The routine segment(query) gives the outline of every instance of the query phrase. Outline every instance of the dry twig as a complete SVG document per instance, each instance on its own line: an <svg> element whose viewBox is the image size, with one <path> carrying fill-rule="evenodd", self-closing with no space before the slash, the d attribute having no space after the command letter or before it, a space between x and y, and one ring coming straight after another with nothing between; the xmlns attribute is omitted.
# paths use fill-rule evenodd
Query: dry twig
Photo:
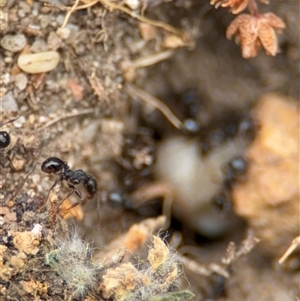
<svg viewBox="0 0 300 301"><path fill-rule="evenodd" d="M42 130L53 125L54 124L64 119L70 118L83 115L88 114L94 113L94 109L88 109L78 112L78 111L60 116L51 120L41 127Z"/></svg>
<svg viewBox="0 0 300 301"><path fill-rule="evenodd" d="M300 244L300 235L298 236L294 239L289 247L279 260L278 262L279 264L283 264L285 261L291 254Z"/></svg>
<svg viewBox="0 0 300 301"><path fill-rule="evenodd" d="M182 123L169 108L168 106L167 106L160 100L151 95L147 92L131 84L127 83L125 87L125 88L129 94L133 97L137 97L150 104L160 111L169 121L172 124L178 129L183 129L183 125Z"/></svg>
<svg viewBox="0 0 300 301"><path fill-rule="evenodd" d="M141 22L147 23L153 26L164 29L165 30L179 36L184 40L186 39L186 36L184 32L170 25L163 22L150 19L138 14L121 4L115 4L107 0L98 0L79 6L78 5L79 0L76 0L73 6L71 7L66 7L60 6L59 8L63 10L68 10L68 12L63 23L62 28L65 27L71 14L75 11L85 9L93 6L99 3L103 4L103 5L107 6L110 11L117 10L121 11L135 19L136 19Z"/></svg>

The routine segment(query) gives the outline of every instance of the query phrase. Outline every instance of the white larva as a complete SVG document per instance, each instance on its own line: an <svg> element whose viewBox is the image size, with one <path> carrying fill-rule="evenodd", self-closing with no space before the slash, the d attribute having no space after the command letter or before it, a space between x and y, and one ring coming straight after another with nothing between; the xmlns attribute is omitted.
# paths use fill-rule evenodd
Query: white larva
<svg viewBox="0 0 300 301"><path fill-rule="evenodd" d="M219 147L204 158L200 154L199 147L199 141L189 138L181 136L165 139L158 148L157 159L155 167L155 174L158 179L169 184L174 192L175 196L173 207L175 215L190 227L207 236L213 237L221 235L227 231L232 221L215 210L212 205L211 200L220 190L222 186L222 167L235 156L239 156L243 154L246 148L247 144L246 140L241 138L229 141Z"/></svg>

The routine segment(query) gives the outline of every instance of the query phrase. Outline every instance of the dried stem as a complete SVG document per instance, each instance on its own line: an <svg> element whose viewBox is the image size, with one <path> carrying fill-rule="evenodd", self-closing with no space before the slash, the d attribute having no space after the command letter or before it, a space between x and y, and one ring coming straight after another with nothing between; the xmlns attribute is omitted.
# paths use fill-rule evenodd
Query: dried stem
<svg viewBox="0 0 300 301"><path fill-rule="evenodd" d="M67 23L70 16L74 11L84 9L91 7L100 2L101 3L106 6L112 11L113 10L119 10L125 13L133 18L137 20L165 30L179 36L183 39L185 39L185 33L182 31L170 25L163 22L150 19L140 15L121 4L115 4L107 0L96 0L90 3L79 6L78 5L79 0L76 0L73 6L71 7L58 7L63 10L68 10L68 12L63 23L62 28L66 26Z"/></svg>
<svg viewBox="0 0 300 301"><path fill-rule="evenodd" d="M41 129L44 129L64 119L70 118L86 114L89 114L94 113L94 109L87 109L79 112L70 113L62 116L60 116L52 120L51 120L41 127Z"/></svg>
<svg viewBox="0 0 300 301"><path fill-rule="evenodd" d="M129 83L127 83L125 87L128 93L133 97L137 97L150 104L156 108L161 111L161 112L170 122L172 124L178 129L183 129L183 125L182 123L169 108L168 106L167 106L160 100L151 95L147 92Z"/></svg>
<svg viewBox="0 0 300 301"><path fill-rule="evenodd" d="M289 247L279 260L279 264L283 264L285 261L290 255L300 244L300 236L299 236L294 239Z"/></svg>
<svg viewBox="0 0 300 301"><path fill-rule="evenodd" d="M66 25L71 15L76 9L76 8L78 5L80 0L76 0L74 4L68 12L65 18L64 22L61 27L62 28L64 28Z"/></svg>
<svg viewBox="0 0 300 301"><path fill-rule="evenodd" d="M131 66L135 69L143 68L144 67L151 66L169 58L173 55L173 50L168 50L161 52L150 55L145 57L139 58L131 62Z"/></svg>
<svg viewBox="0 0 300 301"><path fill-rule="evenodd" d="M250 12L250 14L256 17L260 16L259 15L259 13L257 5L255 0L249 0L248 4L248 8Z"/></svg>

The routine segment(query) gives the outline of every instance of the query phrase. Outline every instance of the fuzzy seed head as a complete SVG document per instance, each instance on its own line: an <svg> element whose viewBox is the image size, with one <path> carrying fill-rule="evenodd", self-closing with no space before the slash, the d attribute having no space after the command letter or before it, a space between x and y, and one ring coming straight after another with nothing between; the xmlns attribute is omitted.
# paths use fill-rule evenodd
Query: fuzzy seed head
<svg viewBox="0 0 300 301"><path fill-rule="evenodd" d="M91 252L92 250L90 245L82 240L76 232L75 232L66 239L57 242L57 246L58 248L46 254L45 259L46 264L47 264L60 275L62 279L66 281L68 285L72 288L74 296L84 296L88 290L95 286L97 282L97 275L102 267L98 264L94 263L91 258Z"/></svg>

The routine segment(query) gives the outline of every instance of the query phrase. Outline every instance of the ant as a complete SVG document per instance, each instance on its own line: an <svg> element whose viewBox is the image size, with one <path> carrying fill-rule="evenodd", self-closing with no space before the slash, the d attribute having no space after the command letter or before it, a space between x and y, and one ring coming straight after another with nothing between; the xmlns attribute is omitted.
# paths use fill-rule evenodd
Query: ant
<svg viewBox="0 0 300 301"><path fill-rule="evenodd" d="M10 135L5 131L0 131L0 148L1 150L8 147L10 143ZM11 123L17 119L18 118L13 118L15 119L12 119L6 122L2 123L0 123L0 128L9 123Z"/></svg>
<svg viewBox="0 0 300 301"><path fill-rule="evenodd" d="M80 191L74 186L82 184L89 195L89 197L93 197L97 192L97 183L95 179L91 176L87 174L82 170L71 170L66 162L56 157L50 157L43 162L41 166L41 170L45 173L58 175L59 179L55 181L55 182L50 189L46 201L47 201L51 190L60 182L65 181L67 182L69 188L72 189L60 204L74 193L80 198L80 202L82 202L82 195ZM74 203L70 209L78 205L78 203Z"/></svg>
<svg viewBox="0 0 300 301"><path fill-rule="evenodd" d="M241 156L237 156L227 163L223 169L223 187L221 191L217 194L213 200L213 205L218 209L225 212L230 210L231 206L231 191L232 187L236 181L241 180L247 171L248 167L248 163L246 159Z"/></svg>
<svg viewBox="0 0 300 301"><path fill-rule="evenodd" d="M234 182L240 178L245 175L246 172L248 167L248 163L246 159L241 156L236 156L238 157L234 157L230 162L229 161L223 169L224 184L228 187L231 187Z"/></svg>
<svg viewBox="0 0 300 301"><path fill-rule="evenodd" d="M6 131L0 131L0 157L4 156L3 155L4 149L8 147L11 141L9 133ZM3 123L0 123L0 128L9 123L11 123L17 119L18 118L15 118ZM11 162L10 163L11 165Z"/></svg>
<svg viewBox="0 0 300 301"><path fill-rule="evenodd" d="M225 121L225 123L221 124L219 128L216 128L212 130L208 130L208 133L204 133L204 137L202 139L202 143L200 148L200 152L202 156L206 156L225 142L231 139L239 138L240 137L244 137L248 140L253 140L259 126L256 121L249 116L245 115L246 116L233 116L232 118L233 120ZM235 118L239 120L235 120Z"/></svg>

